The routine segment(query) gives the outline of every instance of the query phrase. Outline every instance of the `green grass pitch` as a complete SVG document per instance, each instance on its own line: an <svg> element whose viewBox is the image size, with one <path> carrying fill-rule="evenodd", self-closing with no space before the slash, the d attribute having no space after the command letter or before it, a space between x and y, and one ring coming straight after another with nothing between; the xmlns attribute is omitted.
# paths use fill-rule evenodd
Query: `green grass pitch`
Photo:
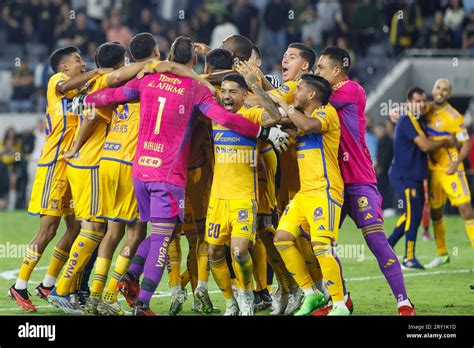
<svg viewBox="0 0 474 348"><path fill-rule="evenodd" d="M474 291L469 288L474 282L474 253L466 236L462 219L458 216L446 216L448 249L452 262L436 269L404 272L408 294L416 307L418 315L474 315ZM355 308L354 315L397 315L395 302L388 286L379 269L375 259L364 243L361 232L357 230L350 220L346 221L340 232L339 250L347 286L351 293ZM30 241L37 230L38 218L30 216L23 212L0 212L0 315L22 315L27 313L6 296L8 288L14 283L22 258L15 254L18 248ZM161 315L167 315L169 304L169 292L167 275L165 275L152 301L152 309ZM63 223L55 239L47 249L32 276L29 289L32 294L34 288L41 280L46 270L52 248L64 227ZM417 246L417 256L422 263L428 263L435 254L435 241L422 241L420 235ZM32 300L38 308L36 315L66 315L61 311L53 307L33 295ZM225 304L211 276L209 286L214 304L223 311ZM188 298L180 315L195 315L191 310L192 296L188 286ZM181 269L184 269L188 247L186 239L182 237L183 260ZM396 221L394 217L386 220L385 227L388 235L391 231ZM403 255L403 239L395 249L398 256ZM118 295L125 309L129 310L123 298ZM259 315L269 315L267 311Z"/></svg>

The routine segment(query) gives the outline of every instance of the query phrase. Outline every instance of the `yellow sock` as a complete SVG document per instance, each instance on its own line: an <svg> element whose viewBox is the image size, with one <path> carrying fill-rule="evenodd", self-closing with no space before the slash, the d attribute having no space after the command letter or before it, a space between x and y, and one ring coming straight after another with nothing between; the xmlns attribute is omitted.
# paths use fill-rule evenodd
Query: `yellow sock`
<svg viewBox="0 0 474 348"><path fill-rule="evenodd" d="M69 253L55 246L53 250L53 253L50 260L47 273L42 282L44 286L49 287L54 286L56 280L60 272L64 265L67 261Z"/></svg>
<svg viewBox="0 0 474 348"><path fill-rule="evenodd" d="M471 245L474 249L474 219L469 219L471 220L465 220L465 226L466 232L471 243Z"/></svg>
<svg viewBox="0 0 474 348"><path fill-rule="evenodd" d="M42 254L35 251L31 248L27 247L25 251L25 255L22 262L19 273L17 281L15 285L16 289L26 289L29 280L32 272L41 258Z"/></svg>
<svg viewBox="0 0 474 348"><path fill-rule="evenodd" d="M97 297L101 297L106 283L111 263L111 259L104 258L100 257L97 257L95 269L91 291L91 296Z"/></svg>
<svg viewBox="0 0 474 348"><path fill-rule="evenodd" d="M237 258L234 264L234 270L236 277L238 280L240 285L240 289L245 290L253 290L252 274L253 276L253 262L249 252L245 257L241 257Z"/></svg>
<svg viewBox="0 0 474 348"><path fill-rule="evenodd" d="M290 273L294 278L297 284L304 290L312 287L314 283L310 275L306 266L304 258L295 246L294 242L290 241L282 241L278 242L275 242L276 249L278 250L284 262L286 267Z"/></svg>
<svg viewBox="0 0 474 348"><path fill-rule="evenodd" d="M181 285L180 274L181 256L180 238L174 237L169 246L168 253L168 258L169 264L168 262L169 279L170 287L179 286Z"/></svg>
<svg viewBox="0 0 474 348"><path fill-rule="evenodd" d="M437 253L440 257L447 254L446 239L445 234L446 236L446 225L443 217L439 220L433 221L433 225L434 233L437 249Z"/></svg>
<svg viewBox="0 0 474 348"><path fill-rule="evenodd" d="M106 294L105 292L104 299L108 301L115 302L117 299L118 290L117 288L117 284L120 279L127 271L131 262L131 259L118 255L115 266L114 270L108 284Z"/></svg>
<svg viewBox="0 0 474 348"><path fill-rule="evenodd" d="M80 233L72 245L68 260L56 286L56 293L63 296L69 293L70 289L76 286L74 282L78 280L76 275L83 270L94 251L97 247L104 236L103 232L81 229Z"/></svg>
<svg viewBox="0 0 474 348"><path fill-rule="evenodd" d="M253 263L253 274L255 281L255 291L261 291L267 287L267 260L265 247L261 239L257 238L254 246L251 252L252 259Z"/></svg>
<svg viewBox="0 0 474 348"><path fill-rule="evenodd" d="M197 255L198 277L198 281L203 281L207 282L209 277L209 271L210 265L209 267L208 248L208 243L204 240L200 240L201 238L198 239L197 251Z"/></svg>
<svg viewBox="0 0 474 348"><path fill-rule="evenodd" d="M297 248L302 255L304 259L310 275L312 279L315 283L323 279L323 276L321 271L320 266L314 254L311 244L307 239L303 237L297 238L295 243Z"/></svg>
<svg viewBox="0 0 474 348"><path fill-rule="evenodd" d="M224 256L223 258L215 261L210 261L210 268L216 283L220 289L225 299L229 299L233 298L233 294L231 286L230 277L230 273L227 266L226 261Z"/></svg>
<svg viewBox="0 0 474 348"><path fill-rule="evenodd" d="M314 253L318 260L327 286L333 302L344 301L344 294L341 273L341 269L337 261L332 253L331 246L332 245L327 244L323 245L319 245L313 246Z"/></svg>
<svg viewBox="0 0 474 348"><path fill-rule="evenodd" d="M288 271L280 254L277 250L273 241L273 238L276 232L273 226L267 226L260 234L261 239L265 245L268 261L272 267L272 268L280 286L281 286L283 293L288 293L291 285L296 285L295 281Z"/></svg>
<svg viewBox="0 0 474 348"><path fill-rule="evenodd" d="M240 288L240 286L239 282L237 278L230 278L231 284L231 286L235 287Z"/></svg>

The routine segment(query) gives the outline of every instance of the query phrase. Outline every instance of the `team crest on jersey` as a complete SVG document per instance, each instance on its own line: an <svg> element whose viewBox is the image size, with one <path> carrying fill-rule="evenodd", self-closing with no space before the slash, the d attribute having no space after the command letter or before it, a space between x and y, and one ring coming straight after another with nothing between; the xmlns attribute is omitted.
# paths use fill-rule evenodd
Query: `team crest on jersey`
<svg viewBox="0 0 474 348"><path fill-rule="evenodd" d="M439 129L441 127L442 121L438 119L438 120L435 121L434 127L437 129Z"/></svg>
<svg viewBox="0 0 474 348"><path fill-rule="evenodd" d="M358 204L360 208L364 208L368 206L368 200L366 196L360 196L358 200Z"/></svg>
<svg viewBox="0 0 474 348"><path fill-rule="evenodd" d="M451 185L451 186L454 192L455 190L456 192L457 186L456 182L452 182Z"/></svg>
<svg viewBox="0 0 474 348"><path fill-rule="evenodd" d="M411 191L411 195L412 197L416 197L416 189L412 188Z"/></svg>
<svg viewBox="0 0 474 348"><path fill-rule="evenodd" d="M288 85L284 84L281 86L282 90L283 90L287 92L291 89L290 88Z"/></svg>
<svg viewBox="0 0 474 348"><path fill-rule="evenodd" d="M316 221L320 220L322 219L323 211L322 207L318 207L314 210L313 215L313 220Z"/></svg>
<svg viewBox="0 0 474 348"><path fill-rule="evenodd" d="M360 212L361 212L371 209L371 207L369 204L368 199L366 196L362 196L358 198L359 213Z"/></svg>
<svg viewBox="0 0 474 348"><path fill-rule="evenodd" d="M52 211L53 210L58 210L59 208L59 200L54 199L50 201L52 202L50 203Z"/></svg>
<svg viewBox="0 0 474 348"><path fill-rule="evenodd" d="M243 209L238 212L238 221L236 222L244 222L248 220L248 211L244 209Z"/></svg>

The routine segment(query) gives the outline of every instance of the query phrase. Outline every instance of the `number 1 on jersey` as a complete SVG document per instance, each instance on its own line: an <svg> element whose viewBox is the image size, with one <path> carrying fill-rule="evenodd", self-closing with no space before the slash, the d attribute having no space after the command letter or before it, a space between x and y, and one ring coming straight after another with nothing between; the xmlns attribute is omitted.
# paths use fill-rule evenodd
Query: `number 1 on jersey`
<svg viewBox="0 0 474 348"><path fill-rule="evenodd" d="M155 127L154 134L159 134L160 132L161 123L163 111L166 100L166 98L160 97L158 97L159 106L157 116L156 123Z"/></svg>

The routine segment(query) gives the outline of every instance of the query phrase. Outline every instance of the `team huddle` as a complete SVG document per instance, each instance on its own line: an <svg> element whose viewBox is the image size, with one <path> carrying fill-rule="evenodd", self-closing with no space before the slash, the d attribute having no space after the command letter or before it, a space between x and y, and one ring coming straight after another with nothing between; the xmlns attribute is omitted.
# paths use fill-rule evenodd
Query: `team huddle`
<svg viewBox="0 0 474 348"><path fill-rule="evenodd" d="M350 315L354 309L349 290L345 287L342 264L334 250L342 222L348 214L358 227L391 289L400 315L415 315L415 310L407 295L401 266L391 246L407 231L417 230L422 214L412 213L420 197L419 182L395 175L408 207L389 243L385 234L374 168L365 141L365 89L348 78L350 59L348 52L335 46L324 49L318 57L312 49L301 43L290 44L282 59L282 83L260 71L261 60L258 47L245 37L236 34L223 40L221 48L214 49L180 36L172 44L168 60L160 62L157 44L151 33L140 33L133 37L128 49L134 62L125 66L126 48L116 42L103 43L96 51L94 70L86 72L78 48L70 46L55 50L49 60L55 74L50 78L47 91L46 140L38 166L28 212L40 216L39 230L27 249L16 283L9 290L9 295L26 311L37 311L26 290L30 276L64 217L67 229L54 247L46 275L34 292L67 313L95 315L125 315L117 294L123 294L134 315L154 315L149 304L166 270L171 288L170 315L179 314L187 295L186 287L190 284L194 299L193 312L210 314L219 312L210 299L208 285L210 273L225 299L225 316L248 316L271 307L273 315ZM418 136L429 150L445 150L469 139L465 132L441 128L438 123L428 127L428 135L451 138L443 141L428 141L412 113L406 118L414 129L411 141ZM439 198L435 203L433 217L440 264L447 261L442 210L449 184L438 184ZM184 235L189 245L185 270L181 270L182 253L180 238ZM406 266L415 263L414 242L407 241ZM205 57L205 74L197 75L193 70L200 54ZM270 297L272 273L278 281L278 292ZM472 209L464 209L467 227L472 228ZM126 231L126 237L116 259L112 259ZM429 113L441 113L435 101ZM441 157L429 165L445 166ZM462 123L462 116L445 111ZM457 198L460 208L468 201ZM450 175L463 169L455 167ZM147 223L152 227L147 237Z"/></svg>

